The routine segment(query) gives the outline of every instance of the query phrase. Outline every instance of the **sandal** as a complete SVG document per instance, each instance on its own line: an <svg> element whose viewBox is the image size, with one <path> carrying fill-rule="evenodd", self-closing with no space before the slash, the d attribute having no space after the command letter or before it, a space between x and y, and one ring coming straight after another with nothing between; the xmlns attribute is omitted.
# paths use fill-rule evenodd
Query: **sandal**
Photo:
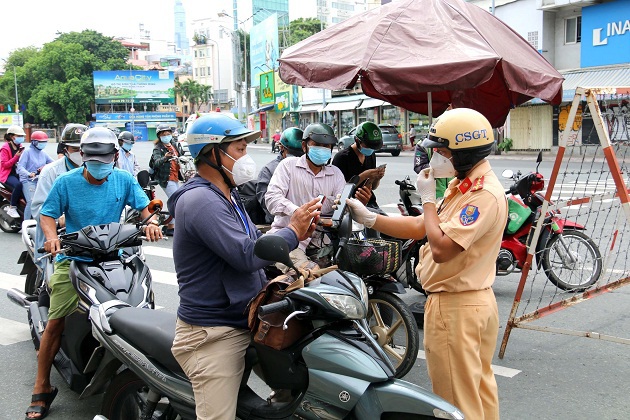
<svg viewBox="0 0 630 420"><path fill-rule="evenodd" d="M57 388L53 386L51 392L47 393L33 394L31 401L33 403L42 401L46 404L44 406L38 405L30 405L26 411L25 420L44 419L48 414L50 407L56 396L58 392ZM40 414L39 417L32 418L27 415L30 413Z"/></svg>

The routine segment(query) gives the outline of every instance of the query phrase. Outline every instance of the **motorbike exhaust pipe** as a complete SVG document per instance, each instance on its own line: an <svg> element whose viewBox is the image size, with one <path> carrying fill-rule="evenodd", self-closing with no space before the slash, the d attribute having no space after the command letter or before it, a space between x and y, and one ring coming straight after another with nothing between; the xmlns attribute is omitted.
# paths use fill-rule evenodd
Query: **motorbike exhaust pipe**
<svg viewBox="0 0 630 420"><path fill-rule="evenodd" d="M21 291L15 288L7 290L7 296L9 300L15 304L24 308L25 309L29 309L31 302L28 295Z"/></svg>

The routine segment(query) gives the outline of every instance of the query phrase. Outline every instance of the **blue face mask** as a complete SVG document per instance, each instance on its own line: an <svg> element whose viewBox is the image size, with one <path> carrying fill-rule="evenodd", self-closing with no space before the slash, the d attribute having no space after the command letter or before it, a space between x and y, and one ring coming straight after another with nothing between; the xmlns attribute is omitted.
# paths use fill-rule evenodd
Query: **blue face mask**
<svg viewBox="0 0 630 420"><path fill-rule="evenodd" d="M165 144L166 144L170 143L172 139L172 135L168 135L160 137L161 142Z"/></svg>
<svg viewBox="0 0 630 420"><path fill-rule="evenodd" d="M35 147L39 150L44 150L46 146L46 142L31 142L31 145Z"/></svg>
<svg viewBox="0 0 630 420"><path fill-rule="evenodd" d="M330 159L332 155L331 149L327 147L313 146L309 146L308 151L308 156L311 162L317 166L322 166L326 164Z"/></svg>
<svg viewBox="0 0 630 420"><path fill-rule="evenodd" d="M132 150L133 144L127 143L123 143L121 147L126 151L128 152Z"/></svg>
<svg viewBox="0 0 630 420"><path fill-rule="evenodd" d="M374 149L368 148L359 148L359 150L363 155L367 156L371 156L375 151Z"/></svg>
<svg viewBox="0 0 630 420"><path fill-rule="evenodd" d="M18 144L22 144L24 142L25 138L23 137L15 137L14 140L15 143Z"/></svg>
<svg viewBox="0 0 630 420"><path fill-rule="evenodd" d="M110 175L113 170L113 163L104 163L93 161L88 161L84 163L89 173L93 177L97 180L101 180L105 178Z"/></svg>

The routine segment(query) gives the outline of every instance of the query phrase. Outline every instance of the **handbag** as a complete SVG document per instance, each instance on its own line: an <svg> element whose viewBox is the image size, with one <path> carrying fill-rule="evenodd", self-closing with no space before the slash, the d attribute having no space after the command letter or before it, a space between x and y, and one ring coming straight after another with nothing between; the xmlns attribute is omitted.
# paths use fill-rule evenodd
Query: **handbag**
<svg viewBox="0 0 630 420"><path fill-rule="evenodd" d="M284 322L288 314L284 312L277 312L261 316L257 315L260 306L281 301L289 293L303 287L309 280L310 271L300 273L299 277L296 281L290 273L296 274L291 270L287 274L283 274L269 281L249 303L247 307L248 315L248 326L253 335L254 342L279 350L284 349L292 345L311 330L310 322L299 320L294 317L287 322L287 329L283 329ZM313 262L306 264L317 267Z"/></svg>

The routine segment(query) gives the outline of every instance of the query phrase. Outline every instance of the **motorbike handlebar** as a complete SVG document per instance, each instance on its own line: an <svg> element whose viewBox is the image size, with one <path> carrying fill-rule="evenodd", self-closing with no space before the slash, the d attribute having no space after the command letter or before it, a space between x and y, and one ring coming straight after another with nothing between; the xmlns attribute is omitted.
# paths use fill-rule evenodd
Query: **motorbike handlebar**
<svg viewBox="0 0 630 420"><path fill-rule="evenodd" d="M277 312L287 311L291 310L292 305L291 301L287 298L280 301L260 306L258 310L258 316L262 316Z"/></svg>

